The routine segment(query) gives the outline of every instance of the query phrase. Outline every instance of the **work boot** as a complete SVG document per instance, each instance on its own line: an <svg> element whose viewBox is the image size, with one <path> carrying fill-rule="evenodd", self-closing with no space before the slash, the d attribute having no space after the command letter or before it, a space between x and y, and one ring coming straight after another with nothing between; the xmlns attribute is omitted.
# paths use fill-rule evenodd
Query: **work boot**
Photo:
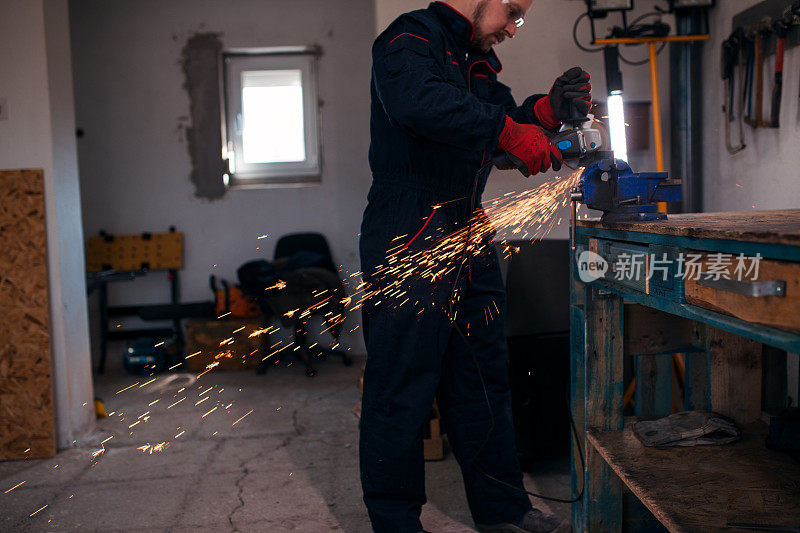
<svg viewBox="0 0 800 533"><path fill-rule="evenodd" d="M525 533L529 532L540 533L549 533L555 531L562 523L561 519L554 515L545 513L537 509L533 508L526 513L517 523L503 523L491 525L484 525L476 524L476 529L481 533Z"/></svg>

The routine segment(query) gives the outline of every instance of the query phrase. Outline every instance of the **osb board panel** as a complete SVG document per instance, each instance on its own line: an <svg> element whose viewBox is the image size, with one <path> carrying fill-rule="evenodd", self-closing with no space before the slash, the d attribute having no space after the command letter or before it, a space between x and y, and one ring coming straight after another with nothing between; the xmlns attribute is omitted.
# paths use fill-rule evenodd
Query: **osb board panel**
<svg viewBox="0 0 800 533"><path fill-rule="evenodd" d="M120 235L107 239L102 236L90 237L87 242L87 271L93 272L107 270L130 271L146 268L150 270L158 270L181 269L183 256L183 234L175 232L147 234L147 238L140 234Z"/></svg>
<svg viewBox="0 0 800 533"><path fill-rule="evenodd" d="M263 334L251 337L252 333L263 329L263 319L230 319L209 321L201 320L194 320L186 322L186 333L188 357L186 364L189 371L196 372L204 372L212 363L220 363L213 367L214 371L223 370L237 370L254 369L269 352L265 352L265 341L268 342L268 334Z"/></svg>
<svg viewBox="0 0 800 533"><path fill-rule="evenodd" d="M0 255L0 304L3 310L3 326L0 330L0 460L53 457L55 453L54 411L51 373L44 199L42 170L0 170L0 184L2 200L0 204L0 231L2 251Z"/></svg>
<svg viewBox="0 0 800 533"><path fill-rule="evenodd" d="M783 329L800 332L800 263L795 263L762 259L757 263L759 268L748 271L755 264L753 259L745 259L743 271L737 272L738 261L735 256L729 264L715 263L716 254L700 254L701 272L708 272L710 267L721 276L725 275L728 279L747 282L760 281L783 281L787 284L784 296L751 297L711 287L701 286L698 282L698 276L688 276L685 280L685 295L687 302L697 306L732 315L747 321Z"/></svg>
<svg viewBox="0 0 800 533"><path fill-rule="evenodd" d="M598 219L577 221L579 226L699 238L709 238L780 244L800 245L800 209L783 210L678 214L669 214L667 221L641 222L603 222Z"/></svg>
<svg viewBox="0 0 800 533"><path fill-rule="evenodd" d="M744 522L777 525L795 525L800 523L800 464L785 454L767 449L764 444L766 428L763 424L747 426L741 441L729 445L660 449L644 447L627 424L623 431L604 431L590 430L587 435L589 441L631 490L671 532L694 532L731 531L725 527L727 522Z"/></svg>

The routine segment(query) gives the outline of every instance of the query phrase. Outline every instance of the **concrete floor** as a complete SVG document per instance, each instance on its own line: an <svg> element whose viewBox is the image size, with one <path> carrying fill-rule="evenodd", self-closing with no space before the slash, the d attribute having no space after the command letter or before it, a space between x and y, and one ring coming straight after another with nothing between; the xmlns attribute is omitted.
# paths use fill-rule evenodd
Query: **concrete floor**
<svg viewBox="0 0 800 533"><path fill-rule="evenodd" d="M319 363L317 378L305 378L302 365L272 367L263 377L250 372L210 372L197 379L191 374L162 374L153 383L117 371L96 378L96 395L104 399L110 417L98 420L97 431L53 459L0 462L0 531L228 531L313 532L326 531L369 532L370 528L360 491L357 451L357 420L352 411L359 398L357 383L362 361L346 368L334 359ZM429 501L422 513L422 524L432 532L473 532L458 467L451 453L444 461L427 463L427 486ZM569 478L567 461L540 465L542 476L526 477L527 489L566 496ZM569 505L533 502L538 507L568 518ZM250 414L234 425L235 421L252 410Z"/></svg>

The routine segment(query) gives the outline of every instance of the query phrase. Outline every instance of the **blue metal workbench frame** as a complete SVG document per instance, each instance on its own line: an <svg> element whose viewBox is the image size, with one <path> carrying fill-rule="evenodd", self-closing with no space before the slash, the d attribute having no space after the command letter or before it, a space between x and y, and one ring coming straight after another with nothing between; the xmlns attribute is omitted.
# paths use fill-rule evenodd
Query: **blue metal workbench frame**
<svg viewBox="0 0 800 533"><path fill-rule="evenodd" d="M758 254L765 259L800 262L800 246L794 245L672 235L661 233L597 227L596 222L583 225L579 221L575 236L576 252L571 252L570 262L571 276L570 304L571 314L571 401L573 417L580 437L585 466L583 473L576 444L573 440L572 463L572 488L575 495L584 487L583 498L572 505L573 531L595 531L610 532L623 530L623 488L620 479L585 438L587 428L623 430L623 303L632 302L714 327L764 344L795 353L800 352L800 334L756 324L686 303L683 297L683 282L678 283L671 294L655 296L611 280L599 280L589 283L582 282L578 275L576 257L583 250L589 249L589 239L603 240L661 251L702 251L751 256ZM706 409L710 407L708 384L692 382L690 365L706 365L704 379L708 379L707 354L702 348L693 347L698 353L686 358L686 380L685 409Z"/></svg>

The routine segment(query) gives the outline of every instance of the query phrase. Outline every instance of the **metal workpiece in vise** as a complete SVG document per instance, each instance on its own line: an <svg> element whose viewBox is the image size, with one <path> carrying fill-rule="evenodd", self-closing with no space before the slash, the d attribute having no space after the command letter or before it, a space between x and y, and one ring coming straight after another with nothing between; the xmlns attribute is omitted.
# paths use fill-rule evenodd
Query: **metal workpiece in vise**
<svg viewBox="0 0 800 533"><path fill-rule="evenodd" d="M627 162L613 157L613 152L601 151L594 154L596 160L587 166L581 175L579 184L571 189L570 194L573 209L571 227L573 250L575 245L575 229L578 203L585 204L588 208L603 211L601 221L612 222L636 222L662 220L668 219L666 213L658 212L658 202L674 202L681 201L681 180L669 179L667 172L649 172L633 173Z"/></svg>

